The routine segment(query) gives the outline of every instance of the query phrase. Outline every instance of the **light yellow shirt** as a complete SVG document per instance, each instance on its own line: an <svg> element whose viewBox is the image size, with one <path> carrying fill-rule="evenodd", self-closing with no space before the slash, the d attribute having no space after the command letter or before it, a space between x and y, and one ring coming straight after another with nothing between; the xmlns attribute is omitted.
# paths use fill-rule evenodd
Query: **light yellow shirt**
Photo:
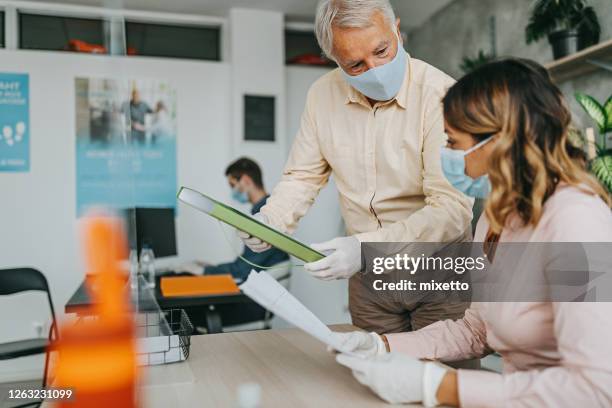
<svg viewBox="0 0 612 408"><path fill-rule="evenodd" d="M294 231L300 218L305 214L332 174L339 193L340 208L349 234L354 235L362 242L399 241L452 242L463 236L470 228L472 200L453 188L444 177L440 164L440 148L447 142L444 131L441 100L449 86L453 84L452 78L424 62L409 57L404 81L398 94L394 99L371 106L367 99L344 80L339 68L318 79L310 88L301 121L301 126L293 144L282 178L261 212L267 216L272 226L287 232Z"/></svg>

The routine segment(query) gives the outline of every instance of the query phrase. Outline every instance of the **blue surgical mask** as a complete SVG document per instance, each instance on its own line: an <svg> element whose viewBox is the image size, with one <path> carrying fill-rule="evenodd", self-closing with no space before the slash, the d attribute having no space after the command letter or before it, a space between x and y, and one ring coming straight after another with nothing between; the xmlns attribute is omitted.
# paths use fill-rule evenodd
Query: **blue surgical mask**
<svg viewBox="0 0 612 408"><path fill-rule="evenodd" d="M407 62L406 53L397 36L397 53L393 60L383 65L371 69L359 75L353 76L349 75L343 69L341 71L346 81L365 96L373 100L380 101L387 101L395 97L398 93L404 80L406 73L406 66Z"/></svg>
<svg viewBox="0 0 612 408"><path fill-rule="evenodd" d="M441 147L441 162L443 171L445 176L452 186L467 195L476 198L486 198L490 192L490 183L487 174L474 179L465 173L465 156L481 147L492 139L491 136L465 151L459 150L455 150L445 147Z"/></svg>
<svg viewBox="0 0 612 408"><path fill-rule="evenodd" d="M249 198L247 193L239 190L238 187L234 187L233 189L232 187L232 199L241 204L245 204L249 202Z"/></svg>

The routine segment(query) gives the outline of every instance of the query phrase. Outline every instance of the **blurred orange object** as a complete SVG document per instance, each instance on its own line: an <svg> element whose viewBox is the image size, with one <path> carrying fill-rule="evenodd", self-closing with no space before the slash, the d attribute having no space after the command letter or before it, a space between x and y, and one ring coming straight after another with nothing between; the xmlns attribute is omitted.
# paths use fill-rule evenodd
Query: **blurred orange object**
<svg viewBox="0 0 612 408"><path fill-rule="evenodd" d="M81 40L77 40L73 39L74 40L69 40L68 44L68 48L70 51L86 53L107 54L107 50L104 46L96 44L92 44Z"/></svg>
<svg viewBox="0 0 612 408"><path fill-rule="evenodd" d="M56 403L57 407L66 408L73 407L96 408L100 407L125 408L132 408L137 406L136 386L137 382L137 368L134 317L131 311L125 277L119 267L119 260L124 257L127 247L126 240L119 221L111 218L98 217L87 220L85 240L86 258L88 273L95 278L96 288L89 287L92 300L91 313L95 318L72 324L64 324L60 329L60 337L52 349L57 352L57 360L52 372L54 373L53 387L73 389L74 399ZM91 285L91 279L86 282Z"/></svg>
<svg viewBox="0 0 612 408"><path fill-rule="evenodd" d="M227 294L231 294L240 293L240 290L234 281L231 275L192 276L162 277L160 284L161 292L164 297L199 296Z"/></svg>

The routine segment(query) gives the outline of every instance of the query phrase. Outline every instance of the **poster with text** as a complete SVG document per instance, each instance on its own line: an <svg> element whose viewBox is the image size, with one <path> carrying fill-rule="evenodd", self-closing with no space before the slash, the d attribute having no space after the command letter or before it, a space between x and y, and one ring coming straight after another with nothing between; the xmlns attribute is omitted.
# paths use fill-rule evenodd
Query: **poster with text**
<svg viewBox="0 0 612 408"><path fill-rule="evenodd" d="M0 73L0 172L29 172L29 142L30 138L29 121L29 74L13 73Z"/></svg>
<svg viewBox="0 0 612 408"><path fill-rule="evenodd" d="M164 81L148 79L124 80L100 78L75 78L76 99L76 137L77 211L79 215L91 207L101 207L117 209L136 207L176 207L176 92L170 84Z"/></svg>

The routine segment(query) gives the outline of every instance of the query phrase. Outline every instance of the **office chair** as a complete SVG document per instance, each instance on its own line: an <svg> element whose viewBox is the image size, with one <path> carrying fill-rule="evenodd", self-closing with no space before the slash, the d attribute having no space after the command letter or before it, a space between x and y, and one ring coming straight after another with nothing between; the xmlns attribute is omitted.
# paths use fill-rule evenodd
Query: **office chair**
<svg viewBox="0 0 612 408"><path fill-rule="evenodd" d="M28 291L41 291L46 293L49 305L52 321L49 331L48 338L38 338L21 340L3 343L0 343L0 360L5 360L45 353L45 360L42 384L43 389L47 384L47 379L49 359L49 354L47 350L48 344L53 340L57 340L58 334L55 313L47 280L41 272L32 268L14 268L10 269L0 269L0 295L8 295ZM20 405L13 408L35 406L40 405L43 401L37 401Z"/></svg>

